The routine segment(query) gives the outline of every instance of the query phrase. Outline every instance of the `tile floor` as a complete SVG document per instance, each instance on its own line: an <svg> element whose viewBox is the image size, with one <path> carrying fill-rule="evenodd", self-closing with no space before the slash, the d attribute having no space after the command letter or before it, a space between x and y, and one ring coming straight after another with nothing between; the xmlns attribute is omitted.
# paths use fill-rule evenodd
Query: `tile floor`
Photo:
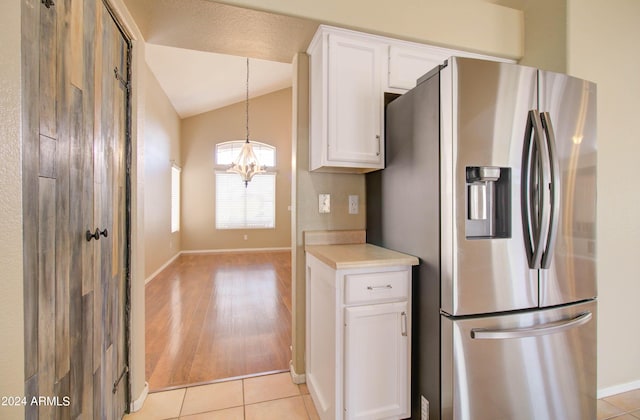
<svg viewBox="0 0 640 420"><path fill-rule="evenodd" d="M199 420L317 420L318 416L306 386L293 384L289 372L283 373L166 391L149 394L142 410L124 417L124 420L159 420L174 419ZM640 420L640 389L638 389L597 400L597 420Z"/></svg>
<svg viewBox="0 0 640 420"><path fill-rule="evenodd" d="M615 395L598 400L597 405L597 420L607 420L611 419L620 420L635 420L640 419L640 389L630 391Z"/></svg>
<svg viewBox="0 0 640 420"><path fill-rule="evenodd" d="M174 419L197 420L309 420L319 419L306 385L293 385L289 372L179 389L148 394L142 410L125 416L123 420L157 420Z"/></svg>

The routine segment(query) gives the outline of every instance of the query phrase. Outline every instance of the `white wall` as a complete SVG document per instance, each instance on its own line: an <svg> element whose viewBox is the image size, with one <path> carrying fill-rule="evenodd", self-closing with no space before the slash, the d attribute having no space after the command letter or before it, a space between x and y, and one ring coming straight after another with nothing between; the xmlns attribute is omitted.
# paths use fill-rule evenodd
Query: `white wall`
<svg viewBox="0 0 640 420"><path fill-rule="evenodd" d="M2 62L0 69L0 154L2 161L0 169L0 258L2 293L0 293L0 331L2 335L0 342L0 396L24 396L24 343L22 239L22 166L21 153L22 149L21 126L21 0L5 0L0 3L0 25L2 32L0 47ZM0 405L0 419L19 419L24 417L24 407L8 407Z"/></svg>
<svg viewBox="0 0 640 420"><path fill-rule="evenodd" d="M383 0L333 0L311 1L289 0L222 0L219 2L245 7L312 19L325 23L382 35L388 34L411 40L517 59L522 56L523 46L523 14L520 10L504 7L492 1L482 0L405 0L398 2Z"/></svg>
<svg viewBox="0 0 640 420"><path fill-rule="evenodd" d="M262 248L287 248L291 246L291 216L289 211L291 192L291 89L287 88L249 99L250 140L266 143L276 148L276 166L275 227L271 229L216 229L215 174L214 158L216 144L228 141L244 139L246 135L245 122L245 102L240 102L182 119L181 139L184 168L182 198L183 214L182 251L224 250ZM238 185L243 185L238 176Z"/></svg>
<svg viewBox="0 0 640 420"><path fill-rule="evenodd" d="M567 69L569 74L595 81L598 86L598 272L599 284L598 355L598 388L605 394L640 386L640 331L638 309L638 299L640 295L640 266L637 261L640 248L640 195L636 190L640 151L640 131L636 126L640 110L640 50L637 45L640 38L640 2L636 0L568 0L568 61Z"/></svg>
<svg viewBox="0 0 640 420"><path fill-rule="evenodd" d="M171 162L174 161L176 165L181 166L181 143L180 139L181 121L177 113L151 70L145 65L146 78L145 91L145 105L144 163L145 179L144 197L145 265L145 278L147 279L165 264L181 251L181 231L171 233Z"/></svg>

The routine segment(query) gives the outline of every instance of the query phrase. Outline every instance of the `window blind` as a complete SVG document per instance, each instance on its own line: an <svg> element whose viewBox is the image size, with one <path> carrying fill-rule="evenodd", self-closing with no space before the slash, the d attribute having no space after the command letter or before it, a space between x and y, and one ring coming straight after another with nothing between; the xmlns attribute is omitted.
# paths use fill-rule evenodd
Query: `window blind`
<svg viewBox="0 0 640 420"><path fill-rule="evenodd" d="M255 175L246 187L237 174L217 171L215 175L216 179L216 213L215 217L217 229L250 229L275 228L275 173L270 173Z"/></svg>

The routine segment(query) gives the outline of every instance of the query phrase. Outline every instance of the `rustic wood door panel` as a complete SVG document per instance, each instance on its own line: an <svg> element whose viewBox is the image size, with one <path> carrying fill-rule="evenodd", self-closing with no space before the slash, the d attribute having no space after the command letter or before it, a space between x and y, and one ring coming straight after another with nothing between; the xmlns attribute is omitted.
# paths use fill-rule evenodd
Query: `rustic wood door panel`
<svg viewBox="0 0 640 420"><path fill-rule="evenodd" d="M56 0L52 7L47 7L39 0L23 0L23 127L23 163L25 290L25 390L27 398L26 418L121 419L129 401L127 341L128 252L129 248L128 211L128 100L129 44L101 0ZM95 232L96 228L105 233L87 242L86 231ZM49 397L48 404L31 404L32 397Z"/></svg>

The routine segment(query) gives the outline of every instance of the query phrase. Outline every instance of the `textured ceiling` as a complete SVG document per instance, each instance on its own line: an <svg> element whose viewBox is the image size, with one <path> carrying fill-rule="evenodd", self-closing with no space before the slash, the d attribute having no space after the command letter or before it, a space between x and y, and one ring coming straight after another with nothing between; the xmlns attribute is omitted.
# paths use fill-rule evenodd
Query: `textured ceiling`
<svg viewBox="0 0 640 420"><path fill-rule="evenodd" d="M291 62L296 53L305 51L319 24L308 20L241 8L204 0L123 0L147 42L146 60L180 117L184 118L244 100L245 94L246 62L244 57L251 57L250 88L250 97L257 96L291 86Z"/></svg>
<svg viewBox="0 0 640 420"><path fill-rule="evenodd" d="M146 41L153 44L241 56L247 56L266 60L290 63L297 52L305 51L319 24L310 20L280 15L237 7L204 0L124 0Z"/></svg>

